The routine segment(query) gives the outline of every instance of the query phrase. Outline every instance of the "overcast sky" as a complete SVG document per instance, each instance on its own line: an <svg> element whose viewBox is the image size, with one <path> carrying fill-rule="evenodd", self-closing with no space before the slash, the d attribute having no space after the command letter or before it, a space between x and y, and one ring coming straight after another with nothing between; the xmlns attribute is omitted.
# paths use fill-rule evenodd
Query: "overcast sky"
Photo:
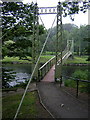
<svg viewBox="0 0 90 120"><path fill-rule="evenodd" d="M75 15L75 19L73 22L69 17L63 18L63 24L67 23L71 23L75 24L80 27L80 25L85 25L86 24L87 26L88 22L88 13L89 12L85 13L80 12L80 14ZM24 0L24 3L30 2L29 3L33 1L34 2L38 1L37 2L39 7L52 7L57 6L59 0ZM44 23L46 28L50 28L55 17L55 15L40 15ZM59 1L63 1L65 0L61 0ZM55 23L54 25L56 25Z"/></svg>
<svg viewBox="0 0 90 120"><path fill-rule="evenodd" d="M62 20L63 24L67 23L71 23L75 24L80 27L80 25L85 25L86 24L87 26L88 22L90 25L88 18L89 20L89 16L88 12L86 13L79 12L81 13L76 15L75 14L75 19L73 22L69 17L63 18L63 22ZM59 0L23 0L24 3L31 3L33 1L35 4L37 2L38 3L38 7L54 7L58 5ZM48 14L50 15L40 15L44 23L44 24L47 29L51 27L52 23L53 22L56 15L52 15ZM66 0L60 0L61 2ZM56 24L55 22L54 27ZM41 25L41 22L40 23Z"/></svg>

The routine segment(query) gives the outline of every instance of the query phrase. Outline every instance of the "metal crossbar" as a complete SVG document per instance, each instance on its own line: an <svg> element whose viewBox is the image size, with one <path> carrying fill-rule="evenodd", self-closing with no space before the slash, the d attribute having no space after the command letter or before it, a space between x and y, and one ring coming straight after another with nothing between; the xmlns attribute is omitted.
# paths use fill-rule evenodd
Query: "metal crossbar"
<svg viewBox="0 0 90 120"><path fill-rule="evenodd" d="M57 14L57 7L39 7L38 10L40 15L45 14Z"/></svg>

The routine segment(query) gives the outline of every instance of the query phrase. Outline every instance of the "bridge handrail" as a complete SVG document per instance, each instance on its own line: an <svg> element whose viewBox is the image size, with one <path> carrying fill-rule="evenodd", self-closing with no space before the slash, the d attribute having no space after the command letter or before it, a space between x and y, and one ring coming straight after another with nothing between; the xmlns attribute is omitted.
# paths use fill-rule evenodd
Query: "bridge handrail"
<svg viewBox="0 0 90 120"><path fill-rule="evenodd" d="M43 78L50 69L55 63L55 61L54 61L56 56L54 56L49 60L44 64L44 65L40 67L38 71L38 75L39 81Z"/></svg>
<svg viewBox="0 0 90 120"><path fill-rule="evenodd" d="M40 67L38 71L38 77L40 81L46 74L55 63L55 61L54 61L56 57L57 56L53 56L53 57ZM68 56L69 55L71 51L72 50L68 50L67 46L63 52L62 53L63 62L65 57L65 60L67 58L66 54L66 52ZM60 53L59 53L58 56L62 54ZM59 58L58 60L60 61Z"/></svg>
<svg viewBox="0 0 90 120"><path fill-rule="evenodd" d="M48 60L45 64L44 64L38 69L40 70L44 67L57 56L53 56L52 58Z"/></svg>

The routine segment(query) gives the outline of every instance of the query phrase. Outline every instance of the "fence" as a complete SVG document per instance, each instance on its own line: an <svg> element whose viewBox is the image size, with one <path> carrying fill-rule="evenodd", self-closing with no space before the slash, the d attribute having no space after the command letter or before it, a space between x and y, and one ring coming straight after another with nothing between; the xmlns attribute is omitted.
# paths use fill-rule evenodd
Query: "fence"
<svg viewBox="0 0 90 120"><path fill-rule="evenodd" d="M64 76L65 78L69 78L76 81L76 98L78 98L79 88L79 82L81 82L90 83L90 82L89 80L82 80L80 79L67 76ZM89 83L88 88L89 90L89 85L90 85Z"/></svg>

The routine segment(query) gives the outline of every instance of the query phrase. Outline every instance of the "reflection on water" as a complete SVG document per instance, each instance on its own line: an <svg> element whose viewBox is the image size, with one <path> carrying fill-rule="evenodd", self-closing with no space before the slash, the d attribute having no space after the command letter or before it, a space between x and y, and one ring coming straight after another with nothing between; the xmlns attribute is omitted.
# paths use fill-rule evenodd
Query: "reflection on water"
<svg viewBox="0 0 90 120"><path fill-rule="evenodd" d="M20 84L20 83L28 81L29 77L30 79L31 71L31 64L14 64L16 65L12 64L5 64L7 65L3 65L2 78L4 79L2 81L3 87L10 87ZM64 76L69 76L69 77L77 70L88 70L88 67L86 66L63 66L62 73L63 79L65 79Z"/></svg>
<svg viewBox="0 0 90 120"><path fill-rule="evenodd" d="M2 76L3 80L2 78L2 84L3 82L2 86L5 87L11 87L19 84L23 82L24 83L30 78L31 72L31 64L26 65L28 64L14 64L16 65L10 64L5 64L7 65L3 65L3 67L2 72L3 70Z"/></svg>

